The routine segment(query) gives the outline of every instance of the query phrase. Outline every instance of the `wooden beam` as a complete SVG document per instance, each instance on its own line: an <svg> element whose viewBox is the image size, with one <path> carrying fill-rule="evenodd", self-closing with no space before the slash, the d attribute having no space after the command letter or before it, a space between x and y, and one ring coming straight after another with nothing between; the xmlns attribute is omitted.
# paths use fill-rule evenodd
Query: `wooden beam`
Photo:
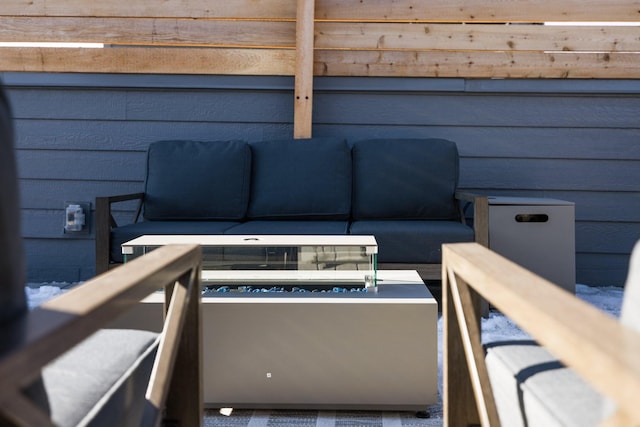
<svg viewBox="0 0 640 427"><path fill-rule="evenodd" d="M640 78L640 55L633 53L517 52L460 52L364 51L316 50L314 64L314 74L318 76L425 77L486 78L579 78L634 79ZM141 47L92 49L56 48L26 48L0 47L0 72L75 72L161 74L295 75L296 66L296 51L289 49L167 48ZM307 75L305 81L297 81L301 89L313 84L311 76ZM312 102L311 98L305 100L303 92L301 101Z"/></svg>
<svg viewBox="0 0 640 427"><path fill-rule="evenodd" d="M0 21L2 28L0 42L25 42L97 43L142 46L185 46L279 48L295 49L295 22L276 20L234 20L188 19L177 18L165 19L149 17L142 18L50 17L2 17Z"/></svg>
<svg viewBox="0 0 640 427"><path fill-rule="evenodd" d="M313 78L314 62L314 12L315 4L314 0L297 0L296 43L295 91L294 108L294 138L310 138L312 133Z"/></svg>
<svg viewBox="0 0 640 427"><path fill-rule="evenodd" d="M427 77L486 78L594 78L629 79L640 78L640 55L633 53L586 53L564 52L497 52L491 51L457 52L440 51L426 52L402 51L334 51L320 50L315 52L315 74L325 76Z"/></svg>
<svg viewBox="0 0 640 427"><path fill-rule="evenodd" d="M528 22L563 21L640 21L640 8L637 0L623 0L614 2L609 0L540 0L535 1L517 0L508 1L500 0L468 0L462 1L440 0L427 0L421 1L399 0L395 1L383 0L350 1L340 0L319 0L316 15L318 19L329 20L352 20L365 21L396 20L438 22Z"/></svg>
<svg viewBox="0 0 640 427"><path fill-rule="evenodd" d="M535 1L517 0L467 0L460 2L445 0L424 0L419 2L408 0L364 0L360 1L338 0L317 0L316 17L322 20L378 21L387 20L434 22L510 22L577 21L640 21L640 8L637 0L539 0ZM161 2L150 0L112 0L100 2L91 2L84 0L2 0L2 15L13 16L85 16L90 17L127 16L242 19L296 19L296 3L289 0L235 0L231 2L213 2L209 0L165 0Z"/></svg>
<svg viewBox="0 0 640 427"><path fill-rule="evenodd" d="M295 67L295 51L291 49L233 49L169 48L139 47L92 49L62 48L28 48L0 47L0 71L35 72L75 72L159 74L228 74L251 75L293 75Z"/></svg>
<svg viewBox="0 0 640 427"><path fill-rule="evenodd" d="M213 2L209 0L164 0L160 2L153 0L139 0L135 1L125 0L94 1L78 0L2 0L1 15L30 16L44 16L125 17L171 17L194 18L267 19L275 18L292 20L296 17L295 3L288 0L236 0L228 2L222 1Z"/></svg>
<svg viewBox="0 0 640 427"><path fill-rule="evenodd" d="M316 22L315 49L378 50L451 51L473 52L478 51L519 51L594 52L640 52L640 40L638 36L638 27L601 25L593 26L571 26L484 24L466 25L458 24L359 22Z"/></svg>

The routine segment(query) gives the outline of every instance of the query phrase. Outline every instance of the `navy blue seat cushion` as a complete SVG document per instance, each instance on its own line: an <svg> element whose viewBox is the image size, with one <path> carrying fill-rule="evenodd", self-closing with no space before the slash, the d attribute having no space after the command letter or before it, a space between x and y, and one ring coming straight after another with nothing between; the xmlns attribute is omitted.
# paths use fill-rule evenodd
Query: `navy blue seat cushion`
<svg viewBox="0 0 640 427"><path fill-rule="evenodd" d="M240 220L245 216L248 203L251 167L251 154L248 144L242 141L159 141L150 145L148 150L146 183L144 207L144 218L151 220Z"/></svg>
<svg viewBox="0 0 640 427"><path fill-rule="evenodd" d="M352 177L350 148L344 139L333 138L314 138L310 139L263 141L250 144L252 152L252 171L251 195L247 216L251 219L304 219L341 220L349 218L351 205Z"/></svg>
<svg viewBox="0 0 640 427"><path fill-rule="evenodd" d="M441 247L443 243L470 242L474 240L474 232L472 228L459 222L453 221L390 220L374 220L370 221L354 221L350 227L350 234L361 235L374 235L379 247L378 262L385 263L441 263Z"/></svg>
<svg viewBox="0 0 640 427"><path fill-rule="evenodd" d="M459 160L456 143L441 139L373 139L354 142L352 147L354 192L353 203L353 219L433 219L442 220L457 219L459 215L456 205L454 195L458 184Z"/></svg>
<svg viewBox="0 0 640 427"><path fill-rule="evenodd" d="M208 235L206 234L218 235L223 234L225 230L239 224L239 222L229 221L147 221L126 225L116 228L111 231L111 241L110 254L112 262L123 263L123 257L121 251L121 245L128 241L143 235L161 235L165 234L172 235Z"/></svg>

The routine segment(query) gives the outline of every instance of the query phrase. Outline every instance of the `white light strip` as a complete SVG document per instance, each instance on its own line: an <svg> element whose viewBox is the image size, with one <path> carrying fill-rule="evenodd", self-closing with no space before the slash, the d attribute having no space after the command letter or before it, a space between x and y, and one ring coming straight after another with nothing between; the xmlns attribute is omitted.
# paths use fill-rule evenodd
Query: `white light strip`
<svg viewBox="0 0 640 427"><path fill-rule="evenodd" d="M69 43L47 42L0 42L0 47L33 47L56 48L103 48L105 44L99 43Z"/></svg>
<svg viewBox="0 0 640 427"><path fill-rule="evenodd" d="M640 22L608 22L603 22L545 22L545 25L552 26L640 26Z"/></svg>

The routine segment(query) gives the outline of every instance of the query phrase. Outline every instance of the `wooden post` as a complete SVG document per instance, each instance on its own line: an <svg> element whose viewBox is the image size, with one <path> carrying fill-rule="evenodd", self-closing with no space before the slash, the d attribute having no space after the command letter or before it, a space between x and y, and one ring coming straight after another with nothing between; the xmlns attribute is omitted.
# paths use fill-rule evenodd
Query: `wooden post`
<svg viewBox="0 0 640 427"><path fill-rule="evenodd" d="M186 291L189 293L188 306L184 321L183 334L178 338L179 344L167 399L165 416L168 421L175 420L179 426L188 426L199 427L203 425L204 405L202 343L201 296L201 264L188 276L184 276L178 286L186 287Z"/></svg>
<svg viewBox="0 0 640 427"><path fill-rule="evenodd" d="M474 221L475 241L480 244L486 247L489 247L489 212L488 196L476 196L474 203Z"/></svg>
<svg viewBox="0 0 640 427"><path fill-rule="evenodd" d="M472 378L467 366L467 362L463 344L463 339L460 328L460 320L457 315L451 289L455 284L451 283L447 266L447 260L443 253L442 285L443 311L443 395L444 425L450 427L481 425L478 413L478 408L472 384Z"/></svg>
<svg viewBox="0 0 640 427"><path fill-rule="evenodd" d="M314 24L315 0L297 0L296 41L295 97L294 108L294 138L310 138L312 133L313 77L314 49Z"/></svg>
<svg viewBox="0 0 640 427"><path fill-rule="evenodd" d="M484 351L481 341L480 306L481 299L475 290L469 287L467 283L455 276L455 272L450 271L448 287L449 308L452 302L456 312L455 316L459 327L462 346L466 358L469 376L475 397L475 401L481 426L494 426L501 427L491 387L487 368L484 359Z"/></svg>

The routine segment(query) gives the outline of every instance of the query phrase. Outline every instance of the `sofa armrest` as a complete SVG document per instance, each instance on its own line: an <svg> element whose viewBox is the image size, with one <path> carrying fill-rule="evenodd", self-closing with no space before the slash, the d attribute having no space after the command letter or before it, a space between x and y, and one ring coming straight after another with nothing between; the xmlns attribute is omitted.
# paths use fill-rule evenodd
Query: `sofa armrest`
<svg viewBox="0 0 640 427"><path fill-rule="evenodd" d="M488 248L488 238L489 234L488 227L488 196L469 192L456 192L455 197L458 201L464 203L464 206L461 206L462 216L464 219L464 212L469 205L473 205L474 209L473 223L473 227L475 235L475 241Z"/></svg>
<svg viewBox="0 0 640 427"><path fill-rule="evenodd" d="M134 218L134 222L138 221L141 211L144 198L144 193L132 193L130 194L102 197L96 197L96 236L95 240L96 268L96 274L101 274L109 269L110 259L110 236L111 228L119 227L112 214L112 204L128 201L138 200L138 203Z"/></svg>
<svg viewBox="0 0 640 427"><path fill-rule="evenodd" d="M140 300L160 288L165 287L165 322L146 398L149 412L144 415L153 418L160 416L166 402L169 417L182 420L180 425L201 425L202 413L200 295L201 251L199 245L168 245L160 248L107 273L84 283L24 314L0 330L0 379L0 424L10 419L10 425L52 425L47 415L23 394L23 389L36 379L44 366L100 329L106 327L119 315L138 304Z"/></svg>
<svg viewBox="0 0 640 427"><path fill-rule="evenodd" d="M484 359L479 322L479 302L481 296L487 300L563 363L571 368L596 390L617 404L617 419L633 420L635 425L640 419L640 408L637 404L637 397L640 393L640 334L608 315L555 285L496 253L476 243L443 245L443 289L444 403L445 425L466 425L470 424L499 425L493 396Z"/></svg>

